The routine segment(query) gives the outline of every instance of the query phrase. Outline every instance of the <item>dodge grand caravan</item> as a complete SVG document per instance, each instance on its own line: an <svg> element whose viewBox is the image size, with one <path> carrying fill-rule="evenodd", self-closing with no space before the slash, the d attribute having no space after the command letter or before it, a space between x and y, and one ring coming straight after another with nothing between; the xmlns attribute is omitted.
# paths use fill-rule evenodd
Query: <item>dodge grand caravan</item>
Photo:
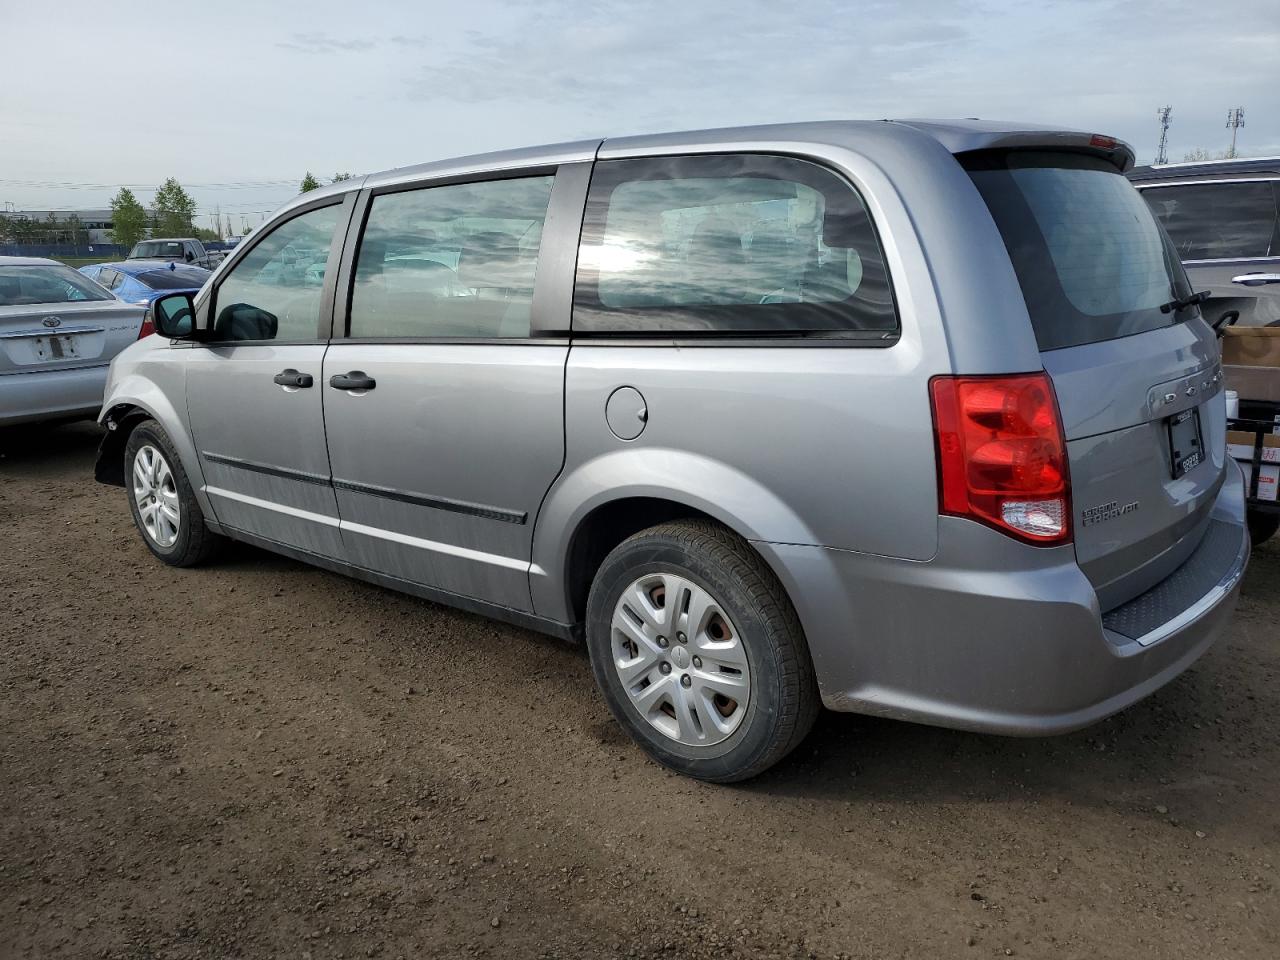
<svg viewBox="0 0 1280 960"><path fill-rule="evenodd" d="M1224 400L1217 347L1168 238L1125 176L1133 151L1110 137L992 122L818 122L573 143L398 169L301 195L240 245L197 295L170 294L154 307L160 333L116 358L107 392L98 479L123 486L144 543L164 563L195 565L225 536L396 589L567 638L584 637L600 692L620 724L660 763L707 781L742 780L777 762L805 736L820 706L997 733L1031 735L1073 730L1122 709L1180 674L1212 644L1230 615L1249 552L1240 473L1224 452Z"/></svg>

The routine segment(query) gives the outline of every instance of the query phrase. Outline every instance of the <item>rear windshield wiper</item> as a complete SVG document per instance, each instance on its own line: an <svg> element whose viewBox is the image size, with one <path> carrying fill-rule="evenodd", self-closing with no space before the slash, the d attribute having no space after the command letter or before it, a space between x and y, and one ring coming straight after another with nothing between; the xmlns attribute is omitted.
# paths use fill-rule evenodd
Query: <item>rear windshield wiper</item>
<svg viewBox="0 0 1280 960"><path fill-rule="evenodd" d="M1201 304L1207 301L1212 294L1208 290L1190 294L1185 297L1175 299L1160 306L1159 310L1163 313L1169 313L1173 311L1179 311L1189 307Z"/></svg>

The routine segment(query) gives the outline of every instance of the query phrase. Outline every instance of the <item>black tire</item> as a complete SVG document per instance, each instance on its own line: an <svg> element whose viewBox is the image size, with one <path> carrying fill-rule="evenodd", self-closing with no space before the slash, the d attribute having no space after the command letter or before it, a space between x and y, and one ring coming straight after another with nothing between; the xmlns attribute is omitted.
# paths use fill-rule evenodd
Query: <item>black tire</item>
<svg viewBox="0 0 1280 960"><path fill-rule="evenodd" d="M1280 513L1265 513L1255 510L1248 510L1247 515L1247 521L1251 539L1255 546L1263 543L1275 535L1280 528Z"/></svg>
<svg viewBox="0 0 1280 960"><path fill-rule="evenodd" d="M649 528L627 539L605 558L592 585L588 602L586 638L595 679L612 714L636 742L658 762L682 774L705 781L724 783L746 780L771 767L793 750L810 731L820 706L816 680L800 622L779 580L746 542L723 527L708 521L676 521ZM643 575L657 572L678 574L710 593L736 627L750 670L751 693L741 722L728 738L713 746L686 745L660 732L641 715L627 694L613 662L612 617L623 591Z"/></svg>
<svg viewBox="0 0 1280 960"><path fill-rule="evenodd" d="M130 511L144 543L157 558L172 566L187 567L198 565L208 559L214 552L222 539L207 528L204 517L182 464L164 430L153 420L145 420L132 431L125 445L123 471ZM180 517L176 539L169 545L160 545L145 529L133 488L133 464L138 451L148 444L162 453L172 475L180 509Z"/></svg>

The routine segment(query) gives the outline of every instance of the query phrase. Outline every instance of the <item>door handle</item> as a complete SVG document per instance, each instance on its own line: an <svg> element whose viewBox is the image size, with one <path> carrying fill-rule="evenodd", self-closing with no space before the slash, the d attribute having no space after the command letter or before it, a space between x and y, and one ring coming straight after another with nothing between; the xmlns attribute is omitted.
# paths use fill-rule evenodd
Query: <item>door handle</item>
<svg viewBox="0 0 1280 960"><path fill-rule="evenodd" d="M329 382L331 387L341 390L362 391L373 390L376 385L376 380L359 370L344 374L334 375Z"/></svg>
<svg viewBox="0 0 1280 960"><path fill-rule="evenodd" d="M285 387L308 388L313 385L313 378L311 374L302 373L292 368L288 368L273 377L274 383Z"/></svg>
<svg viewBox="0 0 1280 960"><path fill-rule="evenodd" d="M1276 283L1280 283L1280 274L1272 273L1252 273L1234 277L1231 282L1252 287Z"/></svg>

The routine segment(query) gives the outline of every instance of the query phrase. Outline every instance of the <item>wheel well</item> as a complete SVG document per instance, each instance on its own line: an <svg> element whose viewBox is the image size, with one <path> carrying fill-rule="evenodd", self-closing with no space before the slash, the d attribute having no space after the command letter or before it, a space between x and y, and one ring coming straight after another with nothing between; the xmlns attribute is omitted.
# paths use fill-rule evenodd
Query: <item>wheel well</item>
<svg viewBox="0 0 1280 960"><path fill-rule="evenodd" d="M101 483L125 487L123 460L125 446L131 433L140 423L149 418L149 414L141 408L126 403L112 408L103 422L109 428L100 444L95 465L95 479Z"/></svg>
<svg viewBox="0 0 1280 960"><path fill-rule="evenodd" d="M588 595L596 572L607 555L620 543L637 532L664 522L681 519L698 518L719 522L704 512L686 505L663 499L634 497L617 500L598 507L581 522L570 545L567 576L571 609L576 624L585 622Z"/></svg>

